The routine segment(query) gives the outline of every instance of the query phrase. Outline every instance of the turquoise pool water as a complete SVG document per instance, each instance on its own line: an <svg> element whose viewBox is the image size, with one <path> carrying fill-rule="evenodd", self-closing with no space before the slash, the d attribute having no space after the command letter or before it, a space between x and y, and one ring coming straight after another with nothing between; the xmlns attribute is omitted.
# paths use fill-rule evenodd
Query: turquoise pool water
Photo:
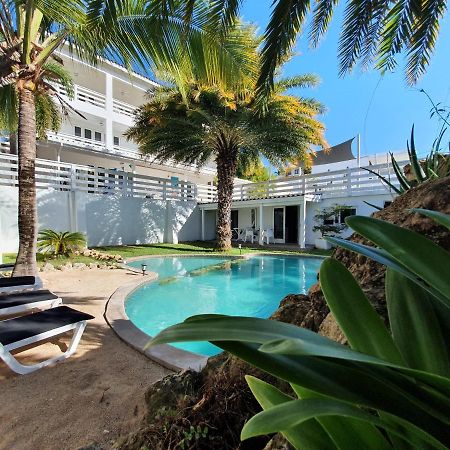
<svg viewBox="0 0 450 450"><path fill-rule="evenodd" d="M229 264L222 268L201 273L194 270L210 265L214 265L225 260L220 258L158 258L148 259L148 269L160 273L160 280L142 286L132 293L127 299L125 306L127 315L135 325L150 336L155 336L158 332L171 325L181 322L191 315L211 313L267 318L276 310L282 298L290 293L305 293L315 282L322 259L318 258L285 257L281 256L257 256L235 264ZM172 344L179 348L210 357L222 351L208 342L188 342ZM134 267L140 267L141 260Z"/></svg>

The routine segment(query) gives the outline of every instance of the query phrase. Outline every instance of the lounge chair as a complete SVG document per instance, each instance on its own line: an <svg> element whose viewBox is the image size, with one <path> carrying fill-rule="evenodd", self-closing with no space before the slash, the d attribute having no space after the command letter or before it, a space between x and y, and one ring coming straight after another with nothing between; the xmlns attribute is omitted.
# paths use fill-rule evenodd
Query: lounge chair
<svg viewBox="0 0 450 450"><path fill-rule="evenodd" d="M4 293L9 292L27 290L36 290L42 288L42 281L39 277L29 276L16 276L14 277L0 277L0 293Z"/></svg>
<svg viewBox="0 0 450 450"><path fill-rule="evenodd" d="M7 364L10 369L19 374L27 374L44 367L70 357L75 351L85 328L87 320L93 319L94 317L66 306L60 306L48 310L0 322L0 358ZM73 336L68 348L63 354L32 365L22 365L11 353L11 351L22 348L41 341L47 341L51 338L67 332L73 330Z"/></svg>
<svg viewBox="0 0 450 450"><path fill-rule="evenodd" d="M0 294L0 317L10 315L23 313L36 308L41 309L52 308L58 306L62 303L62 299L54 294L47 290L39 290L35 291L23 291L8 293L4 293Z"/></svg>

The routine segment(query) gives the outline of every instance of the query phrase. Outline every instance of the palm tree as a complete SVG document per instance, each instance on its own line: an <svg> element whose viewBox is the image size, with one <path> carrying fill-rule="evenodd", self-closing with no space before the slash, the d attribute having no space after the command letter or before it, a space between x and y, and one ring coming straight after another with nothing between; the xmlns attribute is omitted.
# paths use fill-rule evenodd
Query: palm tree
<svg viewBox="0 0 450 450"><path fill-rule="evenodd" d="M39 232L38 239L38 246L40 251L48 253L54 256L68 255L72 252L86 246L86 239L85 235L79 232L59 232L48 229L44 229Z"/></svg>
<svg viewBox="0 0 450 450"><path fill-rule="evenodd" d="M439 33L440 25L446 11L447 0L428 1L389 0L346 0L345 5L344 16L338 49L341 75L353 69L359 61L364 68L372 64L383 73L396 67L396 57L401 54L406 55L405 75L409 84L414 84L426 70L431 58ZM273 82L276 69L290 51L295 43L298 33L302 30L311 10L309 38L311 44L314 48L328 29L334 12L339 4L339 0L318 0L314 3L309 0L274 0L272 4L272 14L264 34L264 43L262 51L262 64L258 85L259 97L263 100L265 94L273 88ZM215 14L221 14L223 27L232 24L232 18L238 14L242 1L215 0L213 9ZM186 3L194 4L197 0L185 0ZM154 0L164 4L166 0Z"/></svg>
<svg viewBox="0 0 450 450"><path fill-rule="evenodd" d="M317 80L314 76L308 75L278 81L273 92L267 101L267 108L264 115L257 114L255 103L255 91L249 87L246 92L242 89L238 92L225 91L219 86L193 82L187 88L187 96L183 96L178 87L162 87L153 92L148 103L139 108L133 127L126 134L138 143L142 153L152 155L161 161L176 161L200 166L214 158L217 166L218 219L217 230L218 249L224 251L231 247L231 230L230 225L232 196L237 167L256 161L263 155L274 165L281 166L289 158L305 158L312 145L325 145L323 134L324 127L315 117L323 111L322 105L311 99L305 99L286 94L286 89L316 85Z"/></svg>
<svg viewBox="0 0 450 450"><path fill-rule="evenodd" d="M36 228L37 218L35 177L36 133L43 123L36 123L36 113L41 102L54 92L51 82L62 82L61 60L57 55L57 51L63 44L85 61L95 64L100 56L122 63L129 68L137 63L144 67L166 66L175 72L179 60L190 60L195 65L199 54L203 58L201 62L212 78L226 81L233 72L240 72L240 59L232 52L237 46L230 46L224 51L221 46L221 38L203 30L212 30L220 17L220 13L210 14L204 5L194 6L187 2L149 2L145 0L117 0L109 1L87 0L0 0L0 99L17 100L17 107L11 103L3 103L2 108L10 107L18 112L18 146L19 210L18 214L19 236L19 249L14 271L15 275L35 274L36 270ZM226 60L228 64L220 64L220 73L218 63Z"/></svg>

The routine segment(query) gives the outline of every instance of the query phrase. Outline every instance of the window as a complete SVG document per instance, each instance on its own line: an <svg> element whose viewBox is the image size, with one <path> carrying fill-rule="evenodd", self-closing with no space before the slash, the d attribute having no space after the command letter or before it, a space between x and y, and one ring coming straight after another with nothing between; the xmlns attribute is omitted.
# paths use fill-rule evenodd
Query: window
<svg viewBox="0 0 450 450"><path fill-rule="evenodd" d="M89 129L85 129L84 132L84 137L87 139L92 139L92 131Z"/></svg>
<svg viewBox="0 0 450 450"><path fill-rule="evenodd" d="M102 140L102 134L99 132L95 132L94 137L95 135L95 140L101 142Z"/></svg>
<svg viewBox="0 0 450 450"><path fill-rule="evenodd" d="M294 170L294 175L299 175L299 169L298 168Z"/></svg>
<svg viewBox="0 0 450 450"><path fill-rule="evenodd" d="M81 127L75 126L75 136L81 137L82 133L82 131Z"/></svg>
<svg viewBox="0 0 450 450"><path fill-rule="evenodd" d="M341 210L340 210L337 217L336 218L336 222L341 224L345 223L345 218L351 216L356 215L356 208L346 208Z"/></svg>
<svg viewBox="0 0 450 450"><path fill-rule="evenodd" d="M114 135L113 142L115 146L119 146L120 144L120 142L119 137L115 136Z"/></svg>

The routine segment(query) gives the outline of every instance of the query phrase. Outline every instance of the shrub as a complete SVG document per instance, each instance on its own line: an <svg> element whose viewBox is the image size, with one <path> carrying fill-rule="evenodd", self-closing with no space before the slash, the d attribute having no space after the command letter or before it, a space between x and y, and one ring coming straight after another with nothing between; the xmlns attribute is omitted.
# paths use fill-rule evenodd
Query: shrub
<svg viewBox="0 0 450 450"><path fill-rule="evenodd" d="M38 249L42 252L48 253L54 256L66 256L78 249L86 247L86 238L81 232L71 232L67 231L63 232L59 232L48 229L44 229L39 232L37 243Z"/></svg>

